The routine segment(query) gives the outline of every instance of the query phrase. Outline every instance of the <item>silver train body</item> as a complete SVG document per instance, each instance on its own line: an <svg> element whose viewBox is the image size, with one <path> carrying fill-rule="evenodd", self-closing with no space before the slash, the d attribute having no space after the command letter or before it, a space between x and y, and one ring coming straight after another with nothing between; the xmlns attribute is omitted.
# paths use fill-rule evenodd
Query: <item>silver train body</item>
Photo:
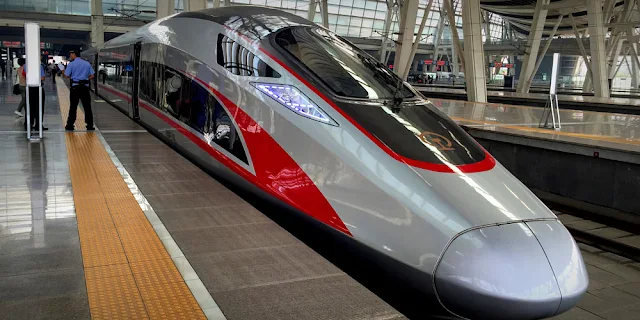
<svg viewBox="0 0 640 320"><path fill-rule="evenodd" d="M412 270L411 281L450 315L464 318L533 319L553 316L572 308L587 290L588 277L579 249L570 234L547 207L455 123L383 65L338 36L295 15L261 7L242 6L181 13L151 23L82 54L98 69L97 93L189 155L195 161L252 192L277 201L299 213L309 216L349 239Z"/></svg>

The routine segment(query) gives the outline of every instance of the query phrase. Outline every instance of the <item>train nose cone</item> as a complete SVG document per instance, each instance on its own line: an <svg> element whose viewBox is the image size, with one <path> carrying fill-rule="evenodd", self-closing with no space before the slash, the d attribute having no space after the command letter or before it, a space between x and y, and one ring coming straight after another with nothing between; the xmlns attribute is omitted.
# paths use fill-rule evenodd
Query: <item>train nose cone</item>
<svg viewBox="0 0 640 320"><path fill-rule="evenodd" d="M546 254L555 276L562 296L562 300L556 314L564 312L575 306L585 293L589 283L588 275L579 249L573 238L565 227L558 221L535 221L525 223L532 230Z"/></svg>
<svg viewBox="0 0 640 320"><path fill-rule="evenodd" d="M564 227L556 221L531 222L532 227L524 223L516 223L471 230L457 237L446 250L435 272L435 281L436 291L441 302L448 310L460 316L473 319L536 319L548 317L571 308L585 292L588 282L583 262L576 244ZM547 248L553 249L551 255L546 255ZM566 293L567 300L562 299Z"/></svg>

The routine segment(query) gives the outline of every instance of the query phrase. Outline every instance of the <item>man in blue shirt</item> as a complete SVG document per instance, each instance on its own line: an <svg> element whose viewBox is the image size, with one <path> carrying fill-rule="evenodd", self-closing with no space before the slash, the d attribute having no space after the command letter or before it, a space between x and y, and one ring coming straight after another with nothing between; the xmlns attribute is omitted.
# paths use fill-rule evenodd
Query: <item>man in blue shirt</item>
<svg viewBox="0 0 640 320"><path fill-rule="evenodd" d="M29 99L30 123L33 128L38 128L39 118L39 111L38 109L39 105L38 101L39 97L38 91L26 85L27 94L29 95ZM42 108L44 114L45 98L45 93L43 85L45 78L45 71L41 63L40 68L41 87L42 95ZM26 77L28 65L25 64L22 72L22 76ZM42 129L47 130L49 129L43 126ZM27 122L25 119L25 129Z"/></svg>
<svg viewBox="0 0 640 320"><path fill-rule="evenodd" d="M71 79L70 102L70 107L65 130L73 131L76 118L78 102L81 101L84 109L85 114L86 130L94 130L92 110L91 109L90 84L89 80L93 79L95 73L90 63L79 57L77 51L70 51L70 56L71 62L69 63L64 71L64 76Z"/></svg>

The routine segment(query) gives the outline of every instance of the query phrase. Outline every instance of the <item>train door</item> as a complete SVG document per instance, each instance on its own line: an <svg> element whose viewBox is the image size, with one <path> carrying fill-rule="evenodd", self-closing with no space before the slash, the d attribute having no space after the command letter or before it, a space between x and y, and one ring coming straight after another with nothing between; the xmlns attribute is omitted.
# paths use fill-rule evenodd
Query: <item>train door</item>
<svg viewBox="0 0 640 320"><path fill-rule="evenodd" d="M141 47L141 42L134 43L133 58L133 77L132 96L131 94L132 102L131 117L137 121L140 119L139 110L139 97L140 75L140 65Z"/></svg>

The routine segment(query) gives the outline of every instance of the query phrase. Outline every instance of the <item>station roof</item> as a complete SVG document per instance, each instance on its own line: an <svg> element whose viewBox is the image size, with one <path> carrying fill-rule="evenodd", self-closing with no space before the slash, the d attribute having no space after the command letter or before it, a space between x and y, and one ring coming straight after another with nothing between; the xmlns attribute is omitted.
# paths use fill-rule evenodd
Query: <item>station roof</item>
<svg viewBox="0 0 640 320"><path fill-rule="evenodd" d="M503 20L510 24L516 33L525 38L529 33L534 16L537 0L482 0L481 5L482 9L501 16ZM588 27L587 14L587 10L588 2L593 0L551 0L548 6L548 12L545 24L545 35L549 35L561 14L564 16L556 34L559 35L565 34L574 35L572 28L572 22L568 15L572 14L575 20L576 26L578 30L582 30ZM624 0L615 0L605 3L605 7L608 3L612 6L603 8L605 15L613 15L614 21L619 19L616 15L625 10Z"/></svg>

